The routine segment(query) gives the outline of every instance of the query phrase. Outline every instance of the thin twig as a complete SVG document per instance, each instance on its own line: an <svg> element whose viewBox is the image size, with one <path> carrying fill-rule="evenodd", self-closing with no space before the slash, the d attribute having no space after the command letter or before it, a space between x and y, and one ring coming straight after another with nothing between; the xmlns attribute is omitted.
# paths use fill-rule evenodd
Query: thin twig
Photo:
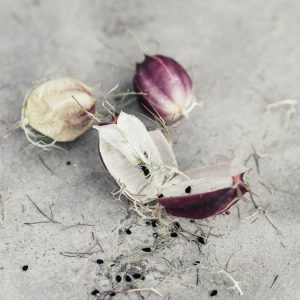
<svg viewBox="0 0 300 300"><path fill-rule="evenodd" d="M279 274L277 274L274 279L270 287L271 290L277 280L279 276Z"/></svg>
<svg viewBox="0 0 300 300"><path fill-rule="evenodd" d="M26 195L28 199L29 199L39 212L41 214L50 222L55 223L61 224L59 222L54 220L53 217L53 216L51 208L50 209L51 217L50 217L39 208L37 204L33 201L29 195ZM48 202L49 206L50 207L50 205Z"/></svg>

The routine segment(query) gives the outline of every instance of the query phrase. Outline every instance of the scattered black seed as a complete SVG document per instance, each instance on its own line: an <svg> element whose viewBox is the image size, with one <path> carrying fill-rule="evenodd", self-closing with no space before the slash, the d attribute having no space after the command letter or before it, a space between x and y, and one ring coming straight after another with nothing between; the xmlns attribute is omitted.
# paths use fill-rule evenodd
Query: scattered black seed
<svg viewBox="0 0 300 300"><path fill-rule="evenodd" d="M145 223L148 227L151 223L150 221L146 221Z"/></svg>
<svg viewBox="0 0 300 300"><path fill-rule="evenodd" d="M197 239L198 242L204 245L206 244L205 239L203 237L199 236Z"/></svg>
<svg viewBox="0 0 300 300"><path fill-rule="evenodd" d="M23 271L27 271L28 269L28 265L24 265L22 268Z"/></svg>
<svg viewBox="0 0 300 300"><path fill-rule="evenodd" d="M109 265L112 267L116 265L114 264Z"/></svg>
<svg viewBox="0 0 300 300"><path fill-rule="evenodd" d="M143 250L141 251L147 252L151 252L151 248L150 247L146 247L141 249Z"/></svg>
<svg viewBox="0 0 300 300"><path fill-rule="evenodd" d="M135 273L132 275L134 279L138 279L141 278L141 274L137 273Z"/></svg>
<svg viewBox="0 0 300 300"><path fill-rule="evenodd" d="M170 235L171 237L175 238L179 235L175 232L172 232Z"/></svg>
<svg viewBox="0 0 300 300"><path fill-rule="evenodd" d="M185 190L186 193L191 193L191 186L188 186Z"/></svg>
<svg viewBox="0 0 300 300"><path fill-rule="evenodd" d="M226 211L225 213L226 215L230 215L230 211Z"/></svg>
<svg viewBox="0 0 300 300"><path fill-rule="evenodd" d="M142 164L139 165L140 168L143 172L145 177L147 177L150 173L149 169L144 165Z"/></svg>
<svg viewBox="0 0 300 300"><path fill-rule="evenodd" d="M160 198L165 197L163 196L165 195L161 194L157 196L159 197L157 198Z"/></svg>
<svg viewBox="0 0 300 300"><path fill-rule="evenodd" d="M99 291L96 289L92 291L91 294L95 296L99 294Z"/></svg>
<svg viewBox="0 0 300 300"><path fill-rule="evenodd" d="M190 222L191 223L195 223L195 220L191 219Z"/></svg>
<svg viewBox="0 0 300 300"><path fill-rule="evenodd" d="M176 230L180 229L180 225L179 222L174 222L174 227Z"/></svg>
<svg viewBox="0 0 300 300"><path fill-rule="evenodd" d="M153 221L152 221L151 225L152 223L152 227L157 227L158 225L157 221L155 220Z"/></svg>
<svg viewBox="0 0 300 300"><path fill-rule="evenodd" d="M130 228L126 229L125 233L126 231L126 235L127 233L128 235L132 233L130 229L128 229Z"/></svg>
<svg viewBox="0 0 300 300"><path fill-rule="evenodd" d="M71 162L69 161L66 162L67 165L71 165Z"/></svg>
<svg viewBox="0 0 300 300"><path fill-rule="evenodd" d="M200 264L200 261L195 261L194 265L196 265Z"/></svg>
<svg viewBox="0 0 300 300"><path fill-rule="evenodd" d="M157 238L158 237L158 233L156 231L154 234L153 232L153 237Z"/></svg>
<svg viewBox="0 0 300 300"><path fill-rule="evenodd" d="M105 262L101 259L98 259L96 260L97 264L103 264Z"/></svg>
<svg viewBox="0 0 300 300"><path fill-rule="evenodd" d="M115 292L111 292L110 295L112 297L116 296L116 293Z"/></svg>
<svg viewBox="0 0 300 300"><path fill-rule="evenodd" d="M117 282L121 282L122 278L120 275L117 275L115 278Z"/></svg>
<svg viewBox="0 0 300 300"><path fill-rule="evenodd" d="M145 276L142 276L141 279L142 280L144 281L145 280Z"/></svg>
<svg viewBox="0 0 300 300"><path fill-rule="evenodd" d="M210 294L211 297L216 296L218 293L218 291L216 290L212 290Z"/></svg>
<svg viewBox="0 0 300 300"><path fill-rule="evenodd" d="M127 282L131 282L132 280L132 279L128 274L127 276L126 274L125 279Z"/></svg>

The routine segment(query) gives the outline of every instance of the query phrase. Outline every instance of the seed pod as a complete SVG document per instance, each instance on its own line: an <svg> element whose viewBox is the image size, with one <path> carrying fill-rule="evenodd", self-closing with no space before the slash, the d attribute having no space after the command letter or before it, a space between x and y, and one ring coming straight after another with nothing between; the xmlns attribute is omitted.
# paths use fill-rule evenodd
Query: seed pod
<svg viewBox="0 0 300 300"><path fill-rule="evenodd" d="M164 197L156 199L165 208L167 213L174 216L196 219L203 219L223 213L229 209L233 204L237 202L240 196L247 192L243 178L244 173L247 169L242 166L236 165L229 163L224 163L183 172L189 178L185 178L180 175L169 182L162 192Z"/></svg>
<svg viewBox="0 0 300 300"><path fill-rule="evenodd" d="M175 156L171 146L160 130L148 131L142 122L134 116L121 112L117 119L115 124L108 124L93 127L99 131L99 152L102 160L107 169L120 187L122 191L129 199L140 202L145 203L155 200L160 191L162 185L164 181L171 178L174 174L174 169L177 169L177 164Z"/></svg>
<svg viewBox="0 0 300 300"><path fill-rule="evenodd" d="M243 175L248 169L238 164L234 164L223 159L218 164L182 172L178 170L176 159L171 146L160 130L148 131L142 122L135 117L121 112L114 124L95 126L99 133L99 152L105 166L120 187L121 193L133 202L146 204L155 200L165 207L167 213L175 216L199 219L207 218L224 212L237 201L238 197L246 192Z"/></svg>
<svg viewBox="0 0 300 300"><path fill-rule="evenodd" d="M153 113L166 121L175 121L183 115L185 115L194 107L195 101L193 92L191 79L185 69L178 63L174 60L166 56L158 55L150 56L146 55L144 61L136 66L136 71L133 82L136 91L143 94L140 98L141 105L143 105Z"/></svg>
<svg viewBox="0 0 300 300"><path fill-rule="evenodd" d="M84 133L91 125L91 118L87 113L94 114L96 100L92 95L90 87L77 80L69 78L60 78L47 81L33 88L26 96L23 104L21 121L25 132L28 125L39 132L55 141L62 142L72 141Z"/></svg>

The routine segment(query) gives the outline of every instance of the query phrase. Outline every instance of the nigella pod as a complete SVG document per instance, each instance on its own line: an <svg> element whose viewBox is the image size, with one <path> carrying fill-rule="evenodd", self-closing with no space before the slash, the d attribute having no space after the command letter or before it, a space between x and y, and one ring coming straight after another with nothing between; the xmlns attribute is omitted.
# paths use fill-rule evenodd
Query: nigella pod
<svg viewBox="0 0 300 300"><path fill-rule="evenodd" d="M158 202L165 208L167 213L174 216L196 219L203 219L217 215L226 212L233 204L237 202L240 196L247 192L243 178L244 173L239 173L235 175L230 174L230 172L221 175L219 172L223 172L227 169L228 165L218 165L222 168L211 173L214 176L210 178L197 175L199 170L186 172L186 174L195 173L187 180L182 180L181 182L171 183L163 192L163 197L158 198ZM245 172L245 170L241 169L237 172Z"/></svg>
<svg viewBox="0 0 300 300"><path fill-rule="evenodd" d="M120 192L134 203L143 204L158 202L165 208L168 214L181 217L201 219L217 215L226 211L247 191L244 183L243 176L247 169L243 166L223 159L216 164L183 172L179 171L174 153L171 145L160 130L148 131L142 122L134 116L121 112L114 123L93 126L99 131L99 152L104 165L120 187Z"/></svg>
<svg viewBox="0 0 300 300"><path fill-rule="evenodd" d="M58 79L49 80L34 87L28 92L24 100L23 104L21 120L22 125L27 137L33 144L40 145L45 145L36 141L35 134L27 127L29 126L54 141L62 142L66 142L74 140L86 131L92 125L90 114L95 114L95 109L96 99L92 96L92 92L90 87L79 81L71 78L56 78Z"/></svg>
<svg viewBox="0 0 300 300"><path fill-rule="evenodd" d="M182 116L187 114L194 106L195 102L193 91L192 81L186 70L177 62L171 58L161 55L150 56L146 55L144 61L136 66L136 71L133 82L136 91L142 94L140 97L140 102L143 105L153 113L166 121L175 121Z"/></svg>

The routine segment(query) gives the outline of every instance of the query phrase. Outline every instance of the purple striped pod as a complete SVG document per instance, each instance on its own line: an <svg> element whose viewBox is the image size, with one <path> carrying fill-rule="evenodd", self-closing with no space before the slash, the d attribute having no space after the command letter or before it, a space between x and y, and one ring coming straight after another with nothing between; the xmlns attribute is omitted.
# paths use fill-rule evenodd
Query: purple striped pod
<svg viewBox="0 0 300 300"><path fill-rule="evenodd" d="M143 94L139 97L142 105L143 105L154 114L166 121L177 121L182 115L187 115L190 110L194 107L195 101L193 93L192 81L186 70L177 62L171 58L162 55L146 56L142 63L136 65L136 71L133 82L136 91Z"/></svg>
<svg viewBox="0 0 300 300"><path fill-rule="evenodd" d="M225 156L216 164L181 172L178 168L176 158L171 145L160 130L148 131L143 123L134 116L121 112L115 121L109 124L94 127L99 132L99 151L103 164L119 186L122 194L132 201L144 204L156 202L160 203L170 215L187 218L202 219L214 216L223 213L238 200L239 196L247 191L242 177L247 170L244 166L231 162Z"/></svg>
<svg viewBox="0 0 300 300"><path fill-rule="evenodd" d="M239 196L247 192L243 179L243 173L231 177L227 177L228 181L228 187L224 187L225 185L221 188L216 186L208 191L197 192L193 192L193 185L188 185L188 182L185 183L185 187L184 194L171 196L162 196L157 200L165 209L167 213L174 216L195 219L203 219L221 214L225 212L234 204L239 200ZM217 176L214 180L218 181Z"/></svg>

